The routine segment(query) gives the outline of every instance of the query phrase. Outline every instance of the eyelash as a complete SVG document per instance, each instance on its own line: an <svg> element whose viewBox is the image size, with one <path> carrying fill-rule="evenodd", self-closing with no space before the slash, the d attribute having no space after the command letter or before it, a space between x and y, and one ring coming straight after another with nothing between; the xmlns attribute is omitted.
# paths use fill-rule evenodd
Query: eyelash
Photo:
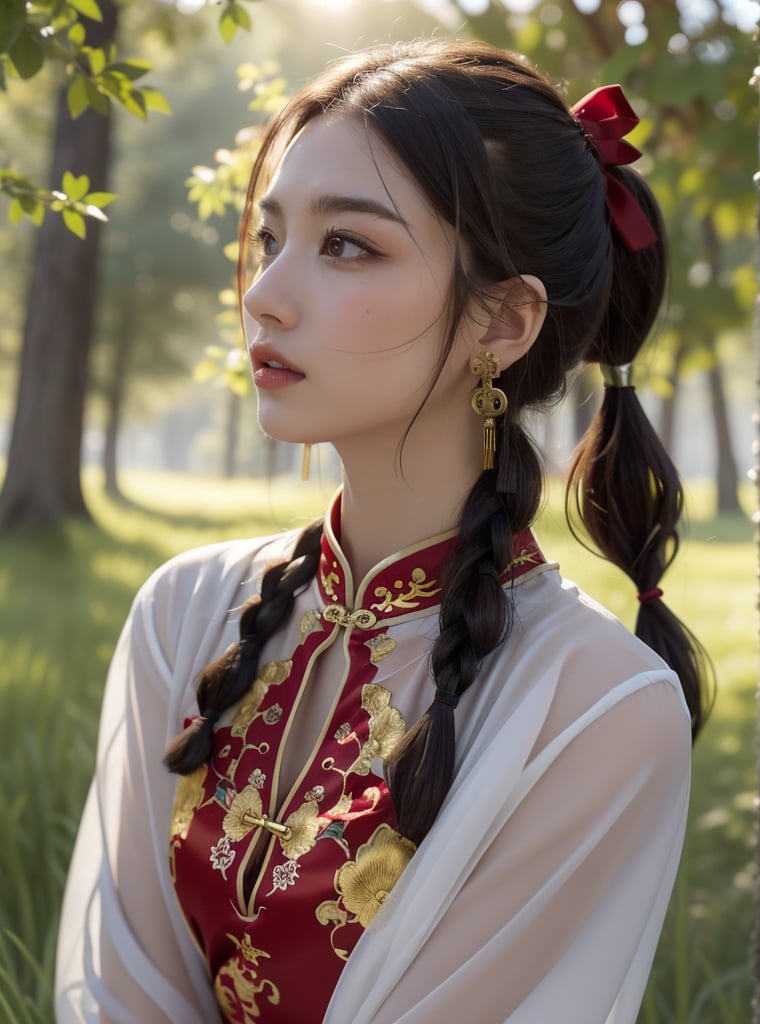
<svg viewBox="0 0 760 1024"><path fill-rule="evenodd" d="M371 246L363 239L348 232L339 230L333 227L323 233L320 243L320 253L323 253L328 243L333 239L337 239L344 243L356 246L361 251L359 255L351 257L330 256L324 252L333 263L346 263L379 256L379 252ZM272 232L262 225L249 233L249 240L260 262L274 258L276 254L266 254L265 245L269 239L275 240Z"/></svg>

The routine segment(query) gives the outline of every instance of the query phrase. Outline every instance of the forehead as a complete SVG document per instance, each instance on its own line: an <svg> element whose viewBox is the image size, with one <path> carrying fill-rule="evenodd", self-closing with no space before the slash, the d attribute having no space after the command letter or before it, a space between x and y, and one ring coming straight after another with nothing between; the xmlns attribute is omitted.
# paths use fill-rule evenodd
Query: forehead
<svg viewBox="0 0 760 1024"><path fill-rule="evenodd" d="M426 198L409 172L376 132L355 115L327 113L313 118L290 142L274 166L266 190L266 197L273 200L286 212L310 205L322 195L339 195L372 199L394 210L411 227L433 216Z"/></svg>

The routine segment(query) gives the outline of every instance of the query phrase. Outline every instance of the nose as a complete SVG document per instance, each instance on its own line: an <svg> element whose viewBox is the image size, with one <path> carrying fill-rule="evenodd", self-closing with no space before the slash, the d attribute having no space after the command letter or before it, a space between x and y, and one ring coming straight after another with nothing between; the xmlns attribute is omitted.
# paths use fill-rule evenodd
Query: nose
<svg viewBox="0 0 760 1024"><path fill-rule="evenodd" d="M288 274L282 254L275 261L261 271L254 279L243 298L244 313L261 326L272 325L285 329L295 326L298 319L298 311L290 283L293 279L292 274Z"/></svg>

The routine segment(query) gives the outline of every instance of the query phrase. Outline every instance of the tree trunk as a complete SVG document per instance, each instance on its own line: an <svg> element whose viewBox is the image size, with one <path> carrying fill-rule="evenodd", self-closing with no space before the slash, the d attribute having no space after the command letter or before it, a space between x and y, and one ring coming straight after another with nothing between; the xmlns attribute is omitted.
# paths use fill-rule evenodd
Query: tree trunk
<svg viewBox="0 0 760 1024"><path fill-rule="evenodd" d="M738 472L731 444L730 430L721 367L716 354L713 349L713 362L708 374L716 444L716 468L717 510L719 514L724 513L732 514L739 513L741 509L738 499Z"/></svg>
<svg viewBox="0 0 760 1024"><path fill-rule="evenodd" d="M716 446L716 468L717 512L731 514L740 512L738 497L738 473L732 450L729 423L721 368L714 337L710 336L706 341L706 346L712 357L708 377L714 425ZM721 270L721 250L720 243L712 216L708 214L702 221L702 232L708 261L713 279L716 280Z"/></svg>
<svg viewBox="0 0 760 1024"><path fill-rule="evenodd" d="M120 320L113 346L113 356L110 378L106 385L105 394L107 406L107 418L104 437L103 460L104 479L106 493L115 500L124 500L118 482L118 470L117 449L126 380L128 358L134 337L135 323L135 302L128 299L123 304L120 311Z"/></svg>
<svg viewBox="0 0 760 1024"><path fill-rule="evenodd" d="M659 426L658 433L662 444L666 451L672 456L674 451L675 433L675 425L678 391L680 380L681 369L685 353L685 343L679 339L673 357L673 365L668 381L671 393L663 399L660 407Z"/></svg>
<svg viewBox="0 0 760 1024"><path fill-rule="evenodd" d="M80 458L88 359L96 294L98 221L87 220L87 238L82 241L66 229L60 216L49 212L38 232L27 307L16 408L4 484L0 500L0 528L57 524L69 517L88 517L80 485ZM110 137L110 119L88 109L77 121L70 120L64 92L59 94L50 187L59 188L65 171L89 175L91 191L105 191ZM99 47L114 36L117 10L113 0L100 1L103 23L88 23L88 42Z"/></svg>

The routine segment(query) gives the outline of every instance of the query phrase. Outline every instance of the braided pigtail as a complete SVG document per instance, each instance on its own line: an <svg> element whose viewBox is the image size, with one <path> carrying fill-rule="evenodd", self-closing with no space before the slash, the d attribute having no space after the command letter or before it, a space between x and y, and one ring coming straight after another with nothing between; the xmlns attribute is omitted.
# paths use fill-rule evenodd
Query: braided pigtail
<svg viewBox="0 0 760 1024"><path fill-rule="evenodd" d="M451 784L455 760L455 733L454 712L460 697L477 678L482 659L508 638L512 627L512 604L500 578L512 558L512 533L527 526L535 516L541 493L540 467L531 443L518 424L505 421L498 450L499 468L483 472L465 501L460 522L460 540L443 570L440 633L431 651L430 664L436 691L431 706L406 734L386 763L386 777L393 800L400 832L418 845L432 826ZM497 481L505 486L504 493L497 488Z"/></svg>
<svg viewBox="0 0 760 1024"><path fill-rule="evenodd" d="M566 505L570 522L578 516L602 555L625 572L636 585L640 602L635 632L678 673L692 720L692 733L695 738L705 720L709 704L706 691L710 662L698 641L663 602L659 582L677 553L679 542L677 526L683 508L683 492L678 473L641 407L630 377L630 365L654 321L664 289L666 261L663 230L657 206L642 179L633 172L615 168L657 231L658 241L641 251L631 251L617 238L609 307L597 339L587 355L587 360L601 363L606 383L603 402L597 415L576 449L569 477Z"/></svg>
<svg viewBox="0 0 760 1024"><path fill-rule="evenodd" d="M258 672L260 655L266 643L287 620L292 610L296 592L308 584L317 571L321 549L322 519L306 527L299 536L290 561L284 561L271 565L264 574L260 592L245 603L240 616L240 639L228 647L219 658L204 669L197 686L197 696L200 713L169 745L164 757L164 764L173 772L185 775L209 760L213 745L213 728L222 713L244 696Z"/></svg>

